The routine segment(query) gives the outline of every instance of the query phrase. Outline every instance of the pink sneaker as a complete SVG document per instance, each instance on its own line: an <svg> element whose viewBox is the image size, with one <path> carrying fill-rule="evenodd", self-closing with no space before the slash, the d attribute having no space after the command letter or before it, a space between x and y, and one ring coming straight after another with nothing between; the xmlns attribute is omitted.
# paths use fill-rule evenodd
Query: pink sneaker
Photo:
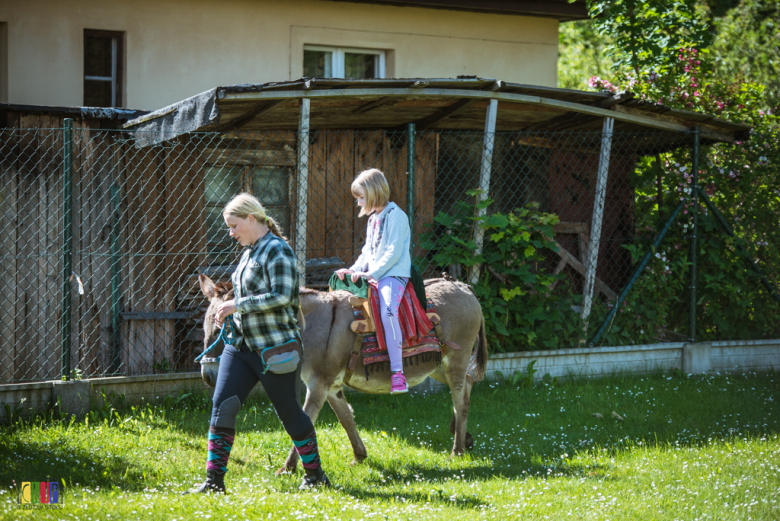
<svg viewBox="0 0 780 521"><path fill-rule="evenodd" d="M403 373L399 372L395 372L391 377L391 389L390 394L408 393L408 387L406 379Z"/></svg>

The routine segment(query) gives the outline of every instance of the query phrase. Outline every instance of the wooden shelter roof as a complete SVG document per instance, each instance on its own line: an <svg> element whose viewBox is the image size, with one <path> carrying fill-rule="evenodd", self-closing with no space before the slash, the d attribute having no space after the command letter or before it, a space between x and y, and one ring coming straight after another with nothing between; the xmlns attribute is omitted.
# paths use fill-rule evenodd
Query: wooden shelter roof
<svg viewBox="0 0 780 521"><path fill-rule="evenodd" d="M679 110L638 99L630 92L617 93L590 92L503 82L499 80L474 77L461 77L453 79L372 79L358 80L306 78L285 82L223 86L129 121L123 128L163 132L164 120L181 111L188 114L195 101L211 108L211 116L179 121L165 131L167 140L183 132L218 131L294 130L298 128L301 98L311 99L310 129L402 129L409 123L415 123L418 129L483 131L488 100L494 99L498 101L496 131L579 131L600 130L605 117L615 118L615 131L636 131L649 130L676 133L689 131L699 125L703 142L730 142L748 138L750 127L706 114Z"/></svg>

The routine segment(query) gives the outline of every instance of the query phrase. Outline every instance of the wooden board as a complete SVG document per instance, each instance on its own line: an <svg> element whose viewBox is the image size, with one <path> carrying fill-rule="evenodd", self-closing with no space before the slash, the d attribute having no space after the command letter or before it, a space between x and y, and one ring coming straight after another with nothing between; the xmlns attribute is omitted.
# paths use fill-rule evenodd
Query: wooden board
<svg viewBox="0 0 780 521"><path fill-rule="evenodd" d="M17 265L18 245L17 241L18 221L18 185L16 150L17 132L11 128L0 132L0 229L2 233L0 237L0 357L3 361L0 371L0 381L9 382L15 380L18 318Z"/></svg>
<svg viewBox="0 0 780 521"><path fill-rule="evenodd" d="M40 316L38 303L37 272L38 245L41 241L41 228L38 224L40 218L39 189L41 175L39 170L38 153L35 133L21 129L19 135L18 178L18 218L17 223L20 230L28 230L19 240L17 270L17 342L15 356L15 380L40 378L42 364L40 358L45 355L41 332L43 324L39 323ZM40 116L34 115L20 117L20 129L40 128Z"/></svg>

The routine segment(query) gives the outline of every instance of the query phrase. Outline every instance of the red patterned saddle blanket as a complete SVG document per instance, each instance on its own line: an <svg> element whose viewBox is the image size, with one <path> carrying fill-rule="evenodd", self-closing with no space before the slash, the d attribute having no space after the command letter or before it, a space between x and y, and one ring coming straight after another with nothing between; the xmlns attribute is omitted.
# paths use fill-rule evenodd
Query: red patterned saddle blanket
<svg viewBox="0 0 780 521"><path fill-rule="evenodd" d="M402 354L404 361L404 366L415 361L410 358L427 353L431 354L422 358L425 361L429 360L429 356L441 360L441 348L433 327L427 334L417 338L413 341L413 345L409 345L407 341L403 342ZM363 363L368 374L368 366L382 362L389 362L389 356L385 345L380 345L375 331L364 336L362 346L362 350ZM363 310L359 308L353 308L355 320L365 320ZM432 301L427 300L426 314L436 313L436 308ZM419 364L419 357L417 361Z"/></svg>

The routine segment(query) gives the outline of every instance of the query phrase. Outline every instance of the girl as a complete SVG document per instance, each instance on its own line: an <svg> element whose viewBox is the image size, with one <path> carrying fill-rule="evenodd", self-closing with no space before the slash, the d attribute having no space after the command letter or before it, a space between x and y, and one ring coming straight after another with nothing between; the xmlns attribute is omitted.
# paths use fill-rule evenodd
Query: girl
<svg viewBox="0 0 780 521"><path fill-rule="evenodd" d="M403 373L402 354L402 335L397 313L406 284L411 276L411 262L410 249L411 233L408 218L398 205L389 201L389 186L383 173L378 168L362 171L352 184L351 191L361 209L359 216L370 215L368 222L366 241L361 254L353 266L348 269L341 269L336 272L342 281L345 274L351 274L351 279L354 283L361 277L377 282L380 304L380 311L391 367L391 394L408 392L407 382Z"/></svg>
<svg viewBox="0 0 780 521"><path fill-rule="evenodd" d="M233 198L224 209L223 216L231 236L246 248L232 277L236 297L220 305L214 318L220 328L227 316L232 315L233 335L223 351L213 398L213 409L208 438L207 480L191 492L225 492L224 478L230 453L234 441L237 413L252 389L260 380L285 429L290 436L301 458L306 474L300 489L318 485L331 485L321 466L315 429L310 419L301 408L295 389L298 371L285 374L265 373L259 350L293 341L301 341L297 317L299 308L299 277L296 266L296 258L278 226L255 197L245 193Z"/></svg>

